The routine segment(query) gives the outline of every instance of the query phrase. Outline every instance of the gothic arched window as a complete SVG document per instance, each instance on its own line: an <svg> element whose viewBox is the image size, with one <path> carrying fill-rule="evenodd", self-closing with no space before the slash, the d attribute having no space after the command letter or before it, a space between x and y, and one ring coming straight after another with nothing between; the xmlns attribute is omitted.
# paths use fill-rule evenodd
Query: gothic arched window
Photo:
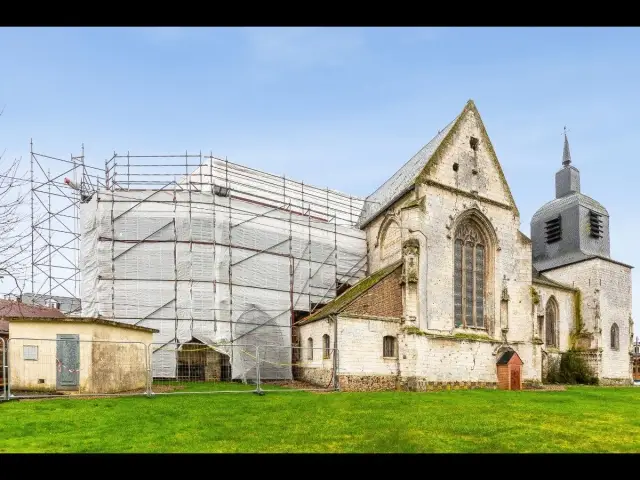
<svg viewBox="0 0 640 480"><path fill-rule="evenodd" d="M611 349L615 350L619 350L619 329L618 325L615 323L611 326L610 337L610 343Z"/></svg>
<svg viewBox="0 0 640 480"><path fill-rule="evenodd" d="M557 326L559 315L559 310L557 302L553 296L547 302L545 313L545 345L549 347L558 347Z"/></svg>
<svg viewBox="0 0 640 480"><path fill-rule="evenodd" d="M483 235L474 222L466 221L457 228L454 241L454 318L456 327L485 328L484 315L485 317L486 267L487 261L486 257L487 243Z"/></svg>
<svg viewBox="0 0 640 480"><path fill-rule="evenodd" d="M382 260L400 258L401 254L401 229L398 223L394 220L388 220L382 227L380 238L380 252Z"/></svg>

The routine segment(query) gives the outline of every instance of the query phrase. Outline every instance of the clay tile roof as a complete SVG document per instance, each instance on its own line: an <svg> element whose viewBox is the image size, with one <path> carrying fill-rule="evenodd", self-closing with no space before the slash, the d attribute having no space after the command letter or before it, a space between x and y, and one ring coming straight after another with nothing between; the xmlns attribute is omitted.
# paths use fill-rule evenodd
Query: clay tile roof
<svg viewBox="0 0 640 480"><path fill-rule="evenodd" d="M60 310L52 308L34 305L30 305L10 300L0 300L0 330L2 330L2 324L5 318L31 318L35 317L42 318L64 318L65 316Z"/></svg>

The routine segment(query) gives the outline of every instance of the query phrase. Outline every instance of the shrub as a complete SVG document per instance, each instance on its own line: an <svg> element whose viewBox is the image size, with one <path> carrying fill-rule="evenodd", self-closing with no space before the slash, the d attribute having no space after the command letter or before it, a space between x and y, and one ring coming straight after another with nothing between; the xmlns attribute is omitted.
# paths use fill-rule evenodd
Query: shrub
<svg viewBox="0 0 640 480"><path fill-rule="evenodd" d="M561 355L560 359L550 357L545 382L550 383L581 384L594 385L598 383L598 379L593 372L583 357L576 350L569 350Z"/></svg>

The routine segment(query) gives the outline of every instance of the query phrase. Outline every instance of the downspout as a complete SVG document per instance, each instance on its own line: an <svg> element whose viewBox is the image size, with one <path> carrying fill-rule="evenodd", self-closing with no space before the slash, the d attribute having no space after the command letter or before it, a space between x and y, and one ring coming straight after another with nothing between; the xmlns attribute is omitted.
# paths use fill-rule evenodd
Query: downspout
<svg viewBox="0 0 640 480"><path fill-rule="evenodd" d="M339 390L338 373L338 353L339 355L338 348L338 334L337 323L338 315L332 315L334 326L334 334L333 369L333 382L334 390Z"/></svg>

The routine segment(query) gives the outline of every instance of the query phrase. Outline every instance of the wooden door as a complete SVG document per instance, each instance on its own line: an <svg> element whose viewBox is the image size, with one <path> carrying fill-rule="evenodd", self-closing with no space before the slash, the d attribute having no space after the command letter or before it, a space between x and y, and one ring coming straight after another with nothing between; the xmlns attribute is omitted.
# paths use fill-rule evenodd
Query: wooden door
<svg viewBox="0 0 640 480"><path fill-rule="evenodd" d="M511 367L510 376L510 390L520 390L520 384L521 370L520 366L513 366Z"/></svg>
<svg viewBox="0 0 640 480"><path fill-rule="evenodd" d="M59 390L74 390L78 389L79 383L80 354L79 335L65 334L57 335L56 357L57 371L56 388Z"/></svg>

